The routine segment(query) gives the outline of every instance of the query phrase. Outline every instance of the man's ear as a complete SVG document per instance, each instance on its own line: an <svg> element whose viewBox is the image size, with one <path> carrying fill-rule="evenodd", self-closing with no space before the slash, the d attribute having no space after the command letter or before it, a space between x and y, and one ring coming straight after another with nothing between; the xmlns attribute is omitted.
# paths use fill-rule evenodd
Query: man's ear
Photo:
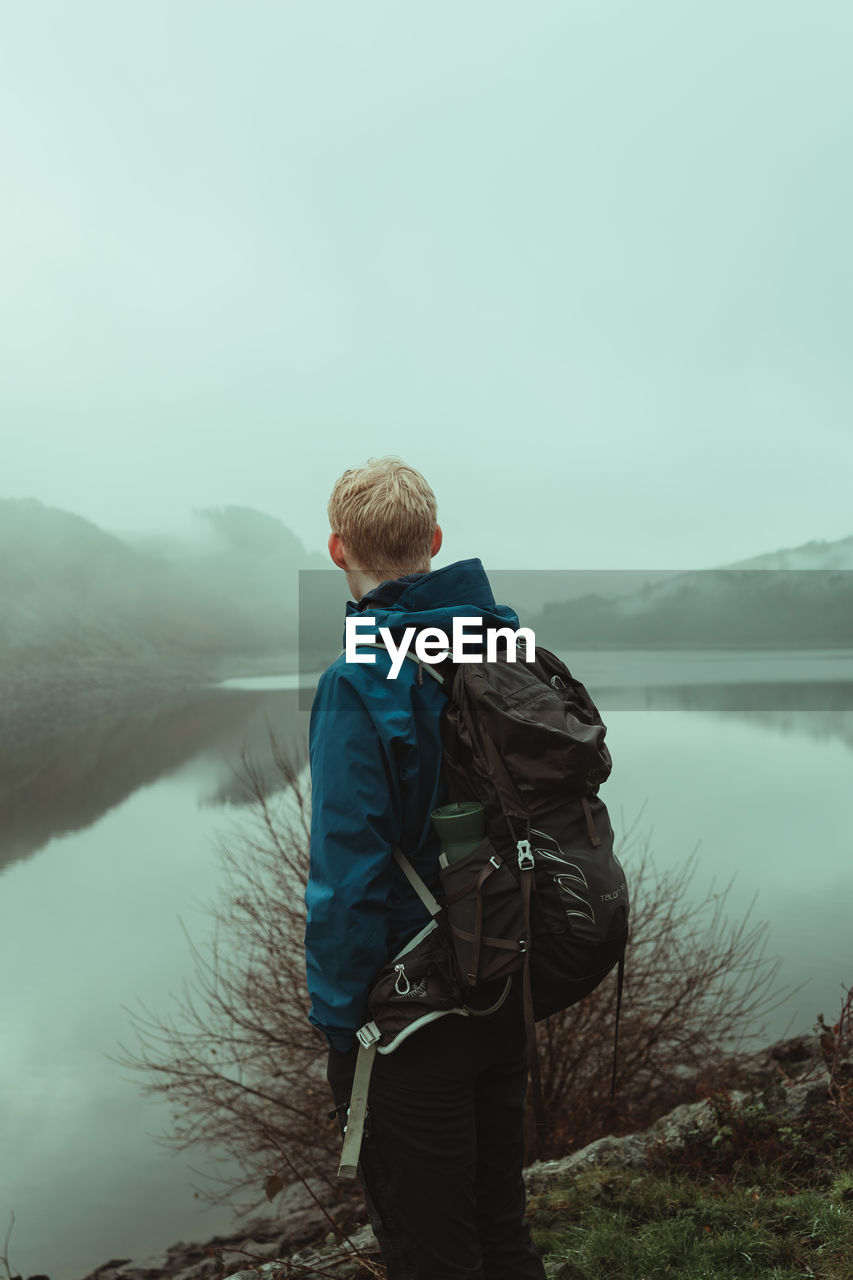
<svg viewBox="0 0 853 1280"><path fill-rule="evenodd" d="M431 558L438 554L441 547L443 538L442 531L440 526L436 526L436 528L431 547L430 558Z"/></svg>
<svg viewBox="0 0 853 1280"><path fill-rule="evenodd" d="M333 532L329 535L328 544L328 550L331 558L337 567L346 571L349 567L345 548L340 536L337 532Z"/></svg>

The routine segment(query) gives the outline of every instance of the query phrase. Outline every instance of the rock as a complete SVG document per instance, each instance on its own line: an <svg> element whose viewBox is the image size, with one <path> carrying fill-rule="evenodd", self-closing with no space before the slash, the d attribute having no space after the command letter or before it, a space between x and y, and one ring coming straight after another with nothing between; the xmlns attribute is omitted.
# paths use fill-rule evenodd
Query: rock
<svg viewBox="0 0 853 1280"><path fill-rule="evenodd" d="M597 1166L640 1167L646 1164L652 1147L674 1149L683 1145L688 1136L711 1132L715 1123L712 1109L706 1100L696 1103L680 1105L642 1132L621 1137L606 1136L563 1158L547 1162L538 1162L525 1170L525 1180L530 1193L541 1193L567 1174ZM731 1095L735 1104L742 1101L748 1096L735 1090Z"/></svg>
<svg viewBox="0 0 853 1280"><path fill-rule="evenodd" d="M820 1070L795 1083L786 1089L781 1114L790 1119L797 1119L827 1099L830 1080L830 1072L825 1067Z"/></svg>
<svg viewBox="0 0 853 1280"><path fill-rule="evenodd" d="M735 1055L724 1064L726 1077L739 1087L757 1090L774 1081L791 1079L797 1072L801 1075L812 1069L822 1069L824 1064L820 1035L800 1035L787 1040L779 1041L757 1051Z"/></svg>
<svg viewBox="0 0 853 1280"><path fill-rule="evenodd" d="M180 1271L173 1273L171 1280L207 1280L218 1272L217 1264L213 1258L208 1258L202 1262L194 1264Z"/></svg>
<svg viewBox="0 0 853 1280"><path fill-rule="evenodd" d="M131 1261L119 1267L114 1273L116 1280L157 1280L171 1269L170 1251L166 1250L160 1253L150 1255L139 1261ZM104 1273L99 1273L100 1280Z"/></svg>
<svg viewBox="0 0 853 1280"><path fill-rule="evenodd" d="M247 1239L229 1248L223 1248L222 1253L223 1260L227 1266L233 1264L244 1264L251 1267L255 1262L281 1258L282 1254L278 1239L266 1242L255 1239ZM232 1251L235 1256L231 1257Z"/></svg>
<svg viewBox="0 0 853 1280"><path fill-rule="evenodd" d="M675 1150L683 1146L687 1137L711 1133L716 1125L713 1109L707 1101L680 1105L642 1132L621 1137L604 1137L561 1159L533 1164L524 1173L529 1193L544 1191L567 1174L597 1166L641 1167L647 1163L651 1149ZM782 1087L778 1099L768 1104L771 1112L787 1119L799 1118L826 1100L829 1077L818 1036L799 1036L733 1060L732 1077L742 1082L751 1082L752 1092L732 1088L728 1094L736 1107L774 1083Z"/></svg>
<svg viewBox="0 0 853 1280"><path fill-rule="evenodd" d="M276 1210L279 1249L290 1252L291 1247L313 1239L329 1229L329 1220L323 1210L332 1208L337 1198L336 1190L321 1178L308 1179L306 1187L298 1182L289 1186L281 1192ZM317 1199L323 1207L318 1206ZM333 1216L337 1216L332 1209Z"/></svg>
<svg viewBox="0 0 853 1280"><path fill-rule="evenodd" d="M351 1233L346 1239L329 1246L304 1250L291 1256L289 1260L291 1266L309 1273L314 1270L327 1276L333 1276L335 1280L342 1280L358 1271L360 1265L359 1254L365 1254L371 1257L378 1257L379 1247L373 1230L368 1224Z"/></svg>

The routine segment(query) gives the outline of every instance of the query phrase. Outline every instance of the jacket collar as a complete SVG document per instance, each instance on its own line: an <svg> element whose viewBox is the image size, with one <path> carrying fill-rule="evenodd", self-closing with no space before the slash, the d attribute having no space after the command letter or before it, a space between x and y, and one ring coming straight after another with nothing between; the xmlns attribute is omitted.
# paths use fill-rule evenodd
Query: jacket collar
<svg viewBox="0 0 853 1280"><path fill-rule="evenodd" d="M473 606L486 610L494 609L496 602L480 558L471 558L456 562L425 574L411 574L383 582L369 591L356 603L350 600L347 604L347 615L377 608L415 612L456 605Z"/></svg>

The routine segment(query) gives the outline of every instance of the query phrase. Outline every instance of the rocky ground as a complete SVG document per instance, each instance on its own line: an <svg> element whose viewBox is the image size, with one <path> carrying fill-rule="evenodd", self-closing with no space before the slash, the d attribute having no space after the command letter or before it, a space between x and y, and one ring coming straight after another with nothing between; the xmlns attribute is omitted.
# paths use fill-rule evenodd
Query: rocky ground
<svg viewBox="0 0 853 1280"><path fill-rule="evenodd" d="M375 1239L369 1226L358 1225L346 1232L336 1228L358 1220L358 1200L343 1205L333 1189L318 1179L305 1186L297 1183L281 1193L274 1218L253 1219L232 1235L215 1237L204 1244L176 1243L161 1253L142 1259L110 1259L84 1280L207 1280L214 1277L279 1280L319 1274L336 1278L356 1274L364 1261L379 1261ZM647 1164L653 1151L658 1161L662 1151L674 1150L703 1134L710 1135L714 1122L713 1108L706 1101L679 1106L643 1132L616 1138L607 1136L561 1159L532 1165L525 1175L530 1196L541 1195L567 1174L599 1166L640 1168ZM799 1036L733 1061L731 1101L742 1102L776 1083L775 1107L785 1119L795 1120L826 1099L829 1078L818 1037Z"/></svg>

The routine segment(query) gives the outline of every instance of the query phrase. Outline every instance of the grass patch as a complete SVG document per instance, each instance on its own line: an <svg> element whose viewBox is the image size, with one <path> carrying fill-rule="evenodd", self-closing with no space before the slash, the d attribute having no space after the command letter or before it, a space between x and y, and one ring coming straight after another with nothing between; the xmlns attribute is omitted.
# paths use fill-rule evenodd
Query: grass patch
<svg viewBox="0 0 853 1280"><path fill-rule="evenodd" d="M714 1131L691 1135L682 1150L652 1149L647 1171L599 1169L576 1174L530 1202L530 1227L553 1280L711 1280L846 1280L853 1278L853 1142L837 1111L825 1101L794 1121L781 1118L770 1090L737 1107L726 1092L709 1099L714 1115Z"/></svg>
<svg viewBox="0 0 853 1280"><path fill-rule="evenodd" d="M794 1280L809 1276L821 1280L850 1280L853 1255L853 1175L842 1173L827 1187L790 1189L772 1167L756 1168L752 1184L676 1172L668 1175L654 1172L595 1170L578 1175L529 1202L532 1232L550 1276L563 1280L653 1280L676 1275L682 1280Z"/></svg>

